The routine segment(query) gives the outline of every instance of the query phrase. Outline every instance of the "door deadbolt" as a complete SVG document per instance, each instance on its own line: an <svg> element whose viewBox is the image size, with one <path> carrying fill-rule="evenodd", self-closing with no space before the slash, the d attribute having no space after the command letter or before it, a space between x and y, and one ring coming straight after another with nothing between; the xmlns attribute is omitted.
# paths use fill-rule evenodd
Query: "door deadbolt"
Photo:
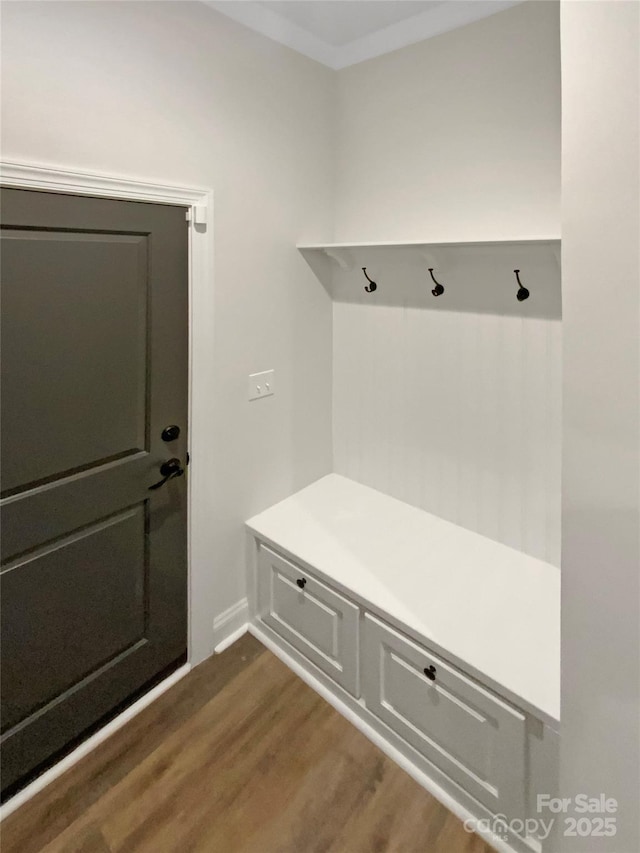
<svg viewBox="0 0 640 853"><path fill-rule="evenodd" d="M164 428L161 434L162 441L169 442L176 440L180 434L180 427L176 425L169 425Z"/></svg>

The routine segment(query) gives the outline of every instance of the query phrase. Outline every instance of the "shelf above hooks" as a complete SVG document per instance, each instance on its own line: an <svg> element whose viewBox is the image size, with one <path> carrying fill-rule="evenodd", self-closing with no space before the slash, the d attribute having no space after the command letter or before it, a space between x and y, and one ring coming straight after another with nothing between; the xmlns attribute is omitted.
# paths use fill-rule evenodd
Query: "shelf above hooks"
<svg viewBox="0 0 640 853"><path fill-rule="evenodd" d="M399 305L474 313L479 312L534 317L561 318L560 270L561 242L559 235L500 240L424 242L317 243L299 243L297 248L333 299L342 302L366 302L376 305Z"/></svg>
<svg viewBox="0 0 640 853"><path fill-rule="evenodd" d="M389 249L398 248L410 248L426 250L441 248L450 249L460 247L481 247L525 245L539 245L560 248L561 236L550 235L541 237L531 237L485 240L443 241L439 242L421 241L371 242L337 243L298 243L297 247L299 251L314 250L321 250L332 256L338 253L344 256L344 252L350 250L377 248Z"/></svg>

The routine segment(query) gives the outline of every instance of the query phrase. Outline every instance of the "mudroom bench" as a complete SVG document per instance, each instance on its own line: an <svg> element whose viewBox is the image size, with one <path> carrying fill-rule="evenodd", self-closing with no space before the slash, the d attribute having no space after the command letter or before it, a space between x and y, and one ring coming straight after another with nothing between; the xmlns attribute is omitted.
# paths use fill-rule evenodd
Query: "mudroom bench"
<svg viewBox="0 0 640 853"><path fill-rule="evenodd" d="M248 520L251 631L355 723L461 817L505 815L517 832L505 833L511 848L541 849L539 842L519 826L536 814L533 791L553 791L555 782L560 682L560 569L333 473Z"/></svg>

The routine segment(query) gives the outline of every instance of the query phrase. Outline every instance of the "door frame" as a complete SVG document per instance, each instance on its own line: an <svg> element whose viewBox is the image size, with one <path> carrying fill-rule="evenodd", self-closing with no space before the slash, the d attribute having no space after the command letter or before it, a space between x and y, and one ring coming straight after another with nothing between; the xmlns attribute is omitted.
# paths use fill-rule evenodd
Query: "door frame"
<svg viewBox="0 0 640 853"><path fill-rule="evenodd" d="M11 161L0 161L0 183L5 187L185 206L188 210L189 363L188 411L190 460L194 463L188 471L188 665L193 667L213 653L213 613L205 607L192 605L206 601L211 596L209 527L214 514L210 479L205 469L207 440L210 435L214 409L212 390L214 323L213 209L213 193L211 189L167 185L127 178Z"/></svg>

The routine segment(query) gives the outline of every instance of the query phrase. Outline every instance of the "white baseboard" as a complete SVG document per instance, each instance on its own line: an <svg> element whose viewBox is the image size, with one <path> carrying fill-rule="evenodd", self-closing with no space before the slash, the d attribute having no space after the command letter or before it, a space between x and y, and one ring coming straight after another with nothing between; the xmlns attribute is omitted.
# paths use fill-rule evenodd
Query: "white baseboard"
<svg viewBox="0 0 640 853"><path fill-rule="evenodd" d="M248 629L248 623L246 622L215 646L214 654L219 654L224 651L244 635Z"/></svg>
<svg viewBox="0 0 640 853"><path fill-rule="evenodd" d="M214 653L219 653L223 651L243 635L247 631L248 625L248 599L245 597L227 609L213 620L213 639Z"/></svg>
<svg viewBox="0 0 640 853"><path fill-rule="evenodd" d="M393 761L397 764L463 823L467 820L477 821L478 815L463 805L375 729L367 720L337 695L277 643L258 625L249 622L248 631L272 652L309 686L313 689ZM517 853L516 848L490 831L476 825L476 834L480 835L497 853Z"/></svg>
<svg viewBox="0 0 640 853"><path fill-rule="evenodd" d="M188 662L179 668L103 727L74 750L15 795L0 807L0 822L11 814L73 766L122 727L144 709L184 677L191 670L191 666Z"/></svg>

